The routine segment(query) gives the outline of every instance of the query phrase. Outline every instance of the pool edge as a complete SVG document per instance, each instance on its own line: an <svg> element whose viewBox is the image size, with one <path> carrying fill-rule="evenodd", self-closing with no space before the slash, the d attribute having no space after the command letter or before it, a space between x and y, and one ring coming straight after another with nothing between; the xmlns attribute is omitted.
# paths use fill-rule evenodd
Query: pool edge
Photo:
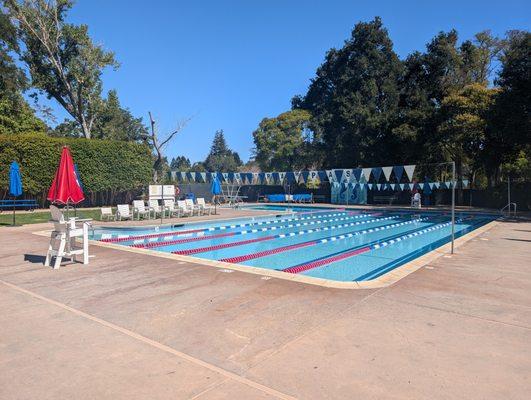
<svg viewBox="0 0 531 400"><path fill-rule="evenodd" d="M228 269L263 276L319 286L338 289L376 289L386 287L395 283L444 255L450 254L451 244L450 242L390 271L372 280L366 281L353 281L351 282L331 280L296 274L291 274L284 272L256 267L247 266L187 256L161 252L154 250L130 247L112 243L101 242L96 240L89 240L90 244L102 247L159 257L201 265L205 265L223 269ZM469 241L491 229L499 224L499 220L494 220L454 240L454 248L458 248ZM50 230L31 232L40 236L50 236Z"/></svg>

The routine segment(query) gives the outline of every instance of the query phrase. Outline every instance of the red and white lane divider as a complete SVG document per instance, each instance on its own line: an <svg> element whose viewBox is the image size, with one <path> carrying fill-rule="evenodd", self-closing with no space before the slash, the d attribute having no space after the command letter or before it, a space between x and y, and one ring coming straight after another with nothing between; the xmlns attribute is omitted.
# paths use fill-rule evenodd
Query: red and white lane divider
<svg viewBox="0 0 531 400"><path fill-rule="evenodd" d="M368 252L368 251L384 247L415 237L449 226L452 222L446 222L448 223L439 224L417 231L394 238L386 241L380 242L360 248L351 250L338 254L295 266L286 268L281 271L296 274L333 263L339 261L356 256L360 254Z"/></svg>
<svg viewBox="0 0 531 400"><path fill-rule="evenodd" d="M385 217L387 218L382 218L365 221L358 221L346 224L341 224L306 230L284 234L271 235L263 238L257 238L260 240L253 240L255 239L233 242L216 245L197 248L177 250L171 253L184 255L193 254L226 248L239 246L251 243L274 239L308 234L318 232L347 227L357 225L371 223L392 218L394 217Z"/></svg>
<svg viewBox="0 0 531 400"><path fill-rule="evenodd" d="M180 236L203 232L208 232L252 226L256 226L269 225L282 222L302 220L308 220L340 215L346 215L344 214L353 215L358 212L347 212L343 211L339 212L327 210L325 215L325 211L321 211L313 213L307 213L311 216L305 217L279 218L279 219L252 222L248 223L225 225L216 227L195 229L190 230L176 231L162 232L150 234L138 235L120 235L119 237L102 239L99 241L110 243L118 243L122 242L155 238L167 236ZM322 215L314 215L316 214L324 214Z"/></svg>
<svg viewBox="0 0 531 400"><path fill-rule="evenodd" d="M428 217L419 219L386 225L378 227L366 229L359 231L355 231L340 235L332 236L326 238L304 242L294 245L284 246L260 252L254 253L228 258L221 259L220 261L235 263L239 263L253 259L259 258L270 255L276 254L295 249L299 247L305 247L322 243L344 239L345 239L360 235L393 228L413 223L420 222L429 218ZM346 224L346 226L358 225L366 223L376 222L393 218L394 217L387 217L383 218L375 219L367 221L361 221L351 224ZM295 236L295 234L285 234L283 235L277 235L277 237ZM320 229L323 230L330 230L326 227L328 229Z"/></svg>
<svg viewBox="0 0 531 400"><path fill-rule="evenodd" d="M249 230L211 235L205 235L189 238L168 240L156 241L144 243L143 241L139 243L134 243L129 247L142 248L151 248L172 245L192 242L212 239L224 237L249 234L284 229L290 229L296 227L319 224L363 218L369 216L369 214L360 214L354 216L328 219L324 219L294 224L280 225L253 229ZM345 225L335 225L334 227L341 227ZM170 239L172 235L167 238ZM363 221L359 223L365 223Z"/></svg>

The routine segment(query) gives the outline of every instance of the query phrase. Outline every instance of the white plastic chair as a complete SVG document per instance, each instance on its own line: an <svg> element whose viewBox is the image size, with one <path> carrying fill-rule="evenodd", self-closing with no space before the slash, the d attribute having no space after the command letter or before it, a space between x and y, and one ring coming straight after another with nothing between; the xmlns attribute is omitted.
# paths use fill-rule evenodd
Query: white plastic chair
<svg viewBox="0 0 531 400"><path fill-rule="evenodd" d="M132 219L132 217L129 206L128 204L118 204L117 206L116 219L120 221L126 219Z"/></svg>
<svg viewBox="0 0 531 400"><path fill-rule="evenodd" d="M140 217L145 218L150 219L150 217L151 213L149 209L146 209L145 204L143 200L134 200L133 203L133 220L136 211L137 219L140 220Z"/></svg>
<svg viewBox="0 0 531 400"><path fill-rule="evenodd" d="M195 205L192 199L184 199L186 206L190 211L192 215L197 214L197 215L201 215L201 208L197 205Z"/></svg>
<svg viewBox="0 0 531 400"><path fill-rule="evenodd" d="M59 268L63 257L70 257L73 261L77 261L76 256L83 255L83 264L89 264L88 229L91 219L83 219L71 218L68 220L65 219L63 214L56 206L50 205L51 219L54 225L54 229L51 233L50 242L44 265L49 267L53 257L55 257L54 270ZM76 238L81 238L82 242L80 246Z"/></svg>
<svg viewBox="0 0 531 400"><path fill-rule="evenodd" d="M149 210L153 212L154 219L155 217L156 219L157 215L165 217L165 209L162 207L160 205L158 201L159 200L149 200L148 205Z"/></svg>
<svg viewBox="0 0 531 400"><path fill-rule="evenodd" d="M188 207L185 201L183 200L178 200L177 203L177 208L179 208L182 215L186 215L189 216L193 215L193 210L188 208Z"/></svg>
<svg viewBox="0 0 531 400"><path fill-rule="evenodd" d="M183 212L180 207L176 207L175 205L175 201L172 199L165 199L164 202L164 208L168 213L169 217L174 216L180 217L181 216L181 212Z"/></svg>
<svg viewBox="0 0 531 400"><path fill-rule="evenodd" d="M115 220L116 216L115 215L112 211L112 208L110 207L102 207L101 210L101 218L99 218L103 221L104 220L110 221L111 219L114 220Z"/></svg>
<svg viewBox="0 0 531 400"><path fill-rule="evenodd" d="M201 210L203 214L208 211L208 215L210 215L213 209L213 207L209 205L206 204L204 198L198 198L196 199L197 205Z"/></svg>

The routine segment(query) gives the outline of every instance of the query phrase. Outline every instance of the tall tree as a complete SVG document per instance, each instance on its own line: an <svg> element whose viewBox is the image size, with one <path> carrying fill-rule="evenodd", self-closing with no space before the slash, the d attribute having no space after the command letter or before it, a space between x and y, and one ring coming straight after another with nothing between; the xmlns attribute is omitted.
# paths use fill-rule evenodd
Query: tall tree
<svg viewBox="0 0 531 400"><path fill-rule="evenodd" d="M468 85L456 92L449 95L443 99L439 113L440 124L433 136L431 149L443 159L455 161L457 178L460 182L466 175L474 184L478 172L483 166L482 162L486 139L489 131L489 117L497 90L488 88L478 83ZM463 200L463 192L460 186L458 192L458 202L462 204ZM463 170L465 165L469 167L467 171Z"/></svg>
<svg viewBox="0 0 531 400"><path fill-rule="evenodd" d="M315 164L315 159L312 155L312 136L308 128L311 115L308 111L297 109L291 111L285 112L274 118L264 118L260 123L258 129L253 132L255 160L263 171L269 171L274 170L286 171L307 168Z"/></svg>
<svg viewBox="0 0 531 400"><path fill-rule="evenodd" d="M174 158L172 158L170 165L171 169L177 171L187 171L191 168L191 164L190 159L184 156L178 156Z"/></svg>
<svg viewBox="0 0 531 400"><path fill-rule="evenodd" d="M229 148L226 142L223 130L218 130L215 134L210 151L204 162L204 166L208 171L225 172L236 172L239 166L243 164L238 154Z"/></svg>
<svg viewBox="0 0 531 400"><path fill-rule="evenodd" d="M337 167L349 167L361 164L370 164L389 159L393 152L386 144L398 107L399 94L398 81L402 66L395 52L387 31L383 26L381 19L377 17L373 21L366 23L358 23L354 28L351 36L341 49L332 49L326 54L325 62L319 67L306 95L301 101L295 101L295 106L309 110L312 114L311 127L316 135L316 139L322 143L326 157L325 165Z"/></svg>
<svg viewBox="0 0 531 400"><path fill-rule="evenodd" d="M183 120L177 123L176 127L169 133L165 135L160 136L155 127L156 123L150 111L149 114L151 130L150 135L145 137L145 142L152 147L154 152L153 175L154 182L158 182L159 178L164 172L165 169L169 169L167 159L163 154L166 146L172 141L176 134L178 134L184 128L190 119Z"/></svg>
<svg viewBox="0 0 531 400"><path fill-rule="evenodd" d="M11 17L17 24L18 37L24 45L24 50L21 54L21 58L27 65L31 76L32 86L46 93L47 97L55 99L72 117L79 125L84 137L89 138L98 112L101 108L102 72L106 67L117 67L113 53L105 51L102 47L94 44L88 34L88 26L70 24L65 21L66 15L73 2L69 0L4 0Z"/></svg>
<svg viewBox="0 0 531 400"><path fill-rule="evenodd" d="M116 90L109 91L106 99L102 101L101 108L98 112L93 127L93 137L97 138L117 140L128 141L142 141L148 133L147 127L143 124L142 119L134 117L129 110L121 106Z"/></svg>
<svg viewBox="0 0 531 400"><path fill-rule="evenodd" d="M528 152L531 141L531 122L530 118L531 96L531 33L524 31L513 31L508 33L507 44L501 56L502 68L496 82L499 86L500 92L496 99L492 114L492 120L493 128L487 138L486 149L486 165L488 170L489 184L493 185L499 179L501 163L514 163L522 152Z"/></svg>
<svg viewBox="0 0 531 400"><path fill-rule="evenodd" d="M25 74L15 63L13 56L19 49L15 28L11 22L8 15L0 8L0 134L12 134L32 132L44 132L46 129L46 124L36 116L34 111L23 97L22 92L27 89L28 83Z"/></svg>

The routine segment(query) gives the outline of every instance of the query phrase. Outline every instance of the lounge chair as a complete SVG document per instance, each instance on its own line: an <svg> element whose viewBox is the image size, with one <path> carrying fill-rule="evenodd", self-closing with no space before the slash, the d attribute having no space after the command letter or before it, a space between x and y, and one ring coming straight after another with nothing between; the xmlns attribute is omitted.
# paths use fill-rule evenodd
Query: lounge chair
<svg viewBox="0 0 531 400"><path fill-rule="evenodd" d="M177 208L179 208L182 215L191 216L193 215L193 210L188 208L188 207L185 201L183 200L178 200L177 203Z"/></svg>
<svg viewBox="0 0 531 400"><path fill-rule="evenodd" d="M132 219L132 214L131 216L130 208L128 204L118 204L117 206L116 219L120 221L126 219Z"/></svg>
<svg viewBox="0 0 531 400"><path fill-rule="evenodd" d="M110 207L102 207L101 210L101 214L100 218L102 221L107 220L105 221L116 220L116 215L112 212L112 208Z"/></svg>
<svg viewBox="0 0 531 400"><path fill-rule="evenodd" d="M175 205L175 201L172 199L167 199L165 200L164 201L164 209L168 214L171 218L171 216L175 216L180 217L182 212L183 212L180 207L176 207Z"/></svg>
<svg viewBox="0 0 531 400"><path fill-rule="evenodd" d="M198 205L194 204L193 200L191 199L185 199L184 202L185 200L186 207L190 210L193 216L195 212L197 215L201 215L202 210L201 209Z"/></svg>
<svg viewBox="0 0 531 400"><path fill-rule="evenodd" d="M165 208L161 207L158 200L149 200L148 203L148 208L152 213L153 211L153 217L156 218L159 216L165 217L166 213L166 212Z"/></svg>
<svg viewBox="0 0 531 400"><path fill-rule="evenodd" d="M197 205L201 210L204 215L206 211L207 213L208 211L208 215L210 215L213 209L213 207L209 205L206 204L204 198L197 198L196 201Z"/></svg>
<svg viewBox="0 0 531 400"><path fill-rule="evenodd" d="M133 203L133 220L136 211L137 219L140 220L141 215L143 219L144 218L150 219L150 217L151 213L149 209L146 209L145 204L143 200L134 200Z"/></svg>

